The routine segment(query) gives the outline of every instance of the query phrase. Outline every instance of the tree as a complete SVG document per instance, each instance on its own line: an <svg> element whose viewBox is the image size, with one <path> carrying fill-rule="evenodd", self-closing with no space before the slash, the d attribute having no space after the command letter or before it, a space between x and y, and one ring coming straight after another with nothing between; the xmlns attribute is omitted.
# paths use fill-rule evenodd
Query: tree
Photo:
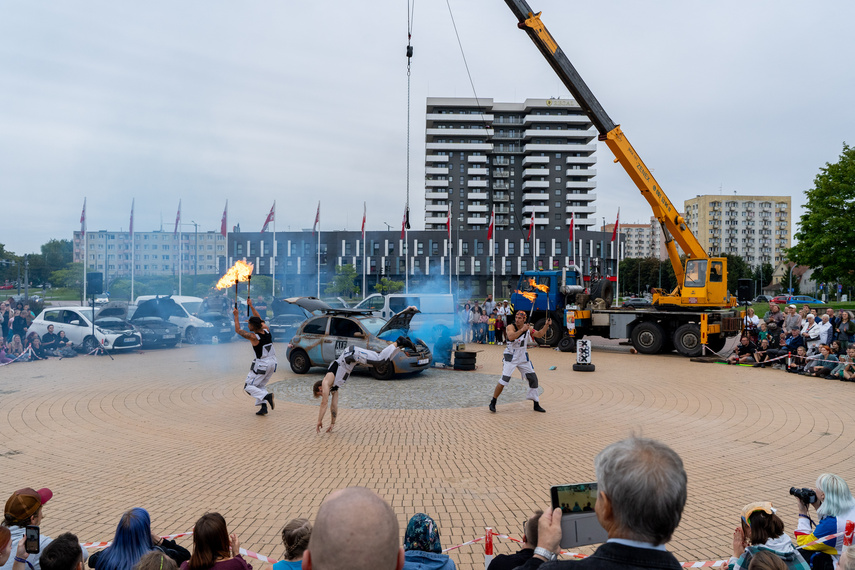
<svg viewBox="0 0 855 570"><path fill-rule="evenodd" d="M54 271L49 275L49 281L53 287L70 288L82 293L83 271L83 263L69 263L66 268Z"/></svg>
<svg viewBox="0 0 855 570"><path fill-rule="evenodd" d="M851 223L855 215L855 149L845 143L838 163L826 163L814 180L814 188L806 191L807 200L804 214L800 217L799 228L794 237L799 242L787 251L788 259L800 265L806 265L814 270L813 279L820 282L833 282L850 278L855 272L855 258L850 251L855 239L855 226Z"/></svg>
<svg viewBox="0 0 855 570"><path fill-rule="evenodd" d="M763 263L755 269L752 278L760 283L760 289L767 286L771 283L774 269L770 263Z"/></svg>
<svg viewBox="0 0 855 570"><path fill-rule="evenodd" d="M325 289L325 294L333 296L340 296L348 298L354 297L361 292L360 288L356 284L357 273L355 267L351 264L336 266L336 273L332 280L327 285Z"/></svg>
<svg viewBox="0 0 855 570"><path fill-rule="evenodd" d="M385 277L384 276L374 287L375 291L382 294L386 294L398 292L402 291L404 288L404 282L391 280Z"/></svg>
<svg viewBox="0 0 855 570"><path fill-rule="evenodd" d="M727 287L729 291L733 292L737 291L738 279L754 279L754 271L746 261L741 256L730 254L723 255L727 260Z"/></svg>
<svg viewBox="0 0 855 570"><path fill-rule="evenodd" d="M660 288L660 274L662 289L670 292L676 285L676 278L669 260L662 261L654 257L648 258L629 258L622 261L620 265L620 285L623 292L633 292L639 294L647 293L652 288Z"/></svg>

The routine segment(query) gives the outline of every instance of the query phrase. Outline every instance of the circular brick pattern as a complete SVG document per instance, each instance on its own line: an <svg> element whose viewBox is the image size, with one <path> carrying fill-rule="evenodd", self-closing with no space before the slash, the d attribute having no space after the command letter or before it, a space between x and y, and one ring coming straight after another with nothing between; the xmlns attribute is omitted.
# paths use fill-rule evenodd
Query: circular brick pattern
<svg viewBox="0 0 855 570"><path fill-rule="evenodd" d="M439 369L429 369L417 375L388 381L375 380L367 371L356 371L348 380L339 393L339 409L436 409L486 407L490 400L498 377L482 373ZM312 397L312 386L323 375L311 373L306 375L298 375L268 386L277 399L300 404L318 405L319 400ZM528 385L516 375L504 390L498 402L504 404L524 401Z"/></svg>

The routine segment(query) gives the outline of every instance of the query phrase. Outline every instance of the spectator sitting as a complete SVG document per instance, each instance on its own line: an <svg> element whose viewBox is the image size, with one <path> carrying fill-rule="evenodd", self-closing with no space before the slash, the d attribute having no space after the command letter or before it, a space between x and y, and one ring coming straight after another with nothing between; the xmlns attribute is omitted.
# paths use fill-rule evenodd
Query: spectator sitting
<svg viewBox="0 0 855 570"><path fill-rule="evenodd" d="M744 319L743 318L745 331L751 338L753 342L757 343L757 336L760 320L756 315L754 309L751 307L747 307Z"/></svg>
<svg viewBox="0 0 855 570"><path fill-rule="evenodd" d="M30 525L39 526L44 518L43 507L52 497L51 489L43 488L37 491L31 488L25 488L14 492L5 504L4 515L4 524L10 531L12 538L12 549L17 548L19 542L24 539L26 526ZM40 556L44 553L45 549L53 540L42 533L39 541L40 553L29 554L28 560L31 565L26 565L32 570L40 570ZM9 560L2 566L2 570L12 570L13 560ZM82 560L87 560L88 552L78 545L78 549L82 554Z"/></svg>
<svg viewBox="0 0 855 570"><path fill-rule="evenodd" d="M12 540L11 533L8 528L4 526L0 526L0 566L5 565L11 555L12 545Z"/></svg>
<svg viewBox="0 0 855 570"><path fill-rule="evenodd" d="M787 366L787 373L805 374L808 363L805 346L797 346L796 354L791 357L790 362Z"/></svg>
<svg viewBox="0 0 855 570"><path fill-rule="evenodd" d="M178 566L174 560L161 551L153 550L144 555L133 567L132 570L178 570Z"/></svg>
<svg viewBox="0 0 855 570"><path fill-rule="evenodd" d="M761 321L758 328L758 338L760 341L765 340L772 340L773 336L768 332L768 328L765 322Z"/></svg>
<svg viewBox="0 0 855 570"><path fill-rule="evenodd" d="M769 359L769 353L768 355L769 345L768 340L764 339L765 340L760 341L760 346L753 356L756 362L755 367L765 368L766 364Z"/></svg>
<svg viewBox="0 0 855 570"><path fill-rule="evenodd" d="M815 316L808 314L801 328L801 335L804 339L808 355L812 355L817 352L820 344L820 330L818 325L815 323Z"/></svg>
<svg viewBox="0 0 855 570"><path fill-rule="evenodd" d="M67 358L76 356L76 353L74 349L73 344L66 336L65 331L60 331L57 340L59 353L62 358Z"/></svg>
<svg viewBox="0 0 855 570"><path fill-rule="evenodd" d="M843 546L845 525L847 520L855 520L855 501L845 480L835 474L825 473L819 476L816 482L816 501L812 503L820 520L811 532L812 521L808 513L808 505L797 498L799 513L798 524L794 534L798 545L804 545L803 555L811 554L810 562L812 569L817 567L819 553L828 553L836 566ZM808 545L819 538L834 534L838 535L820 543Z"/></svg>
<svg viewBox="0 0 855 570"><path fill-rule="evenodd" d="M838 341L835 340L830 343L831 354L835 354L839 359L841 356L845 356L846 351L841 349Z"/></svg>
<svg viewBox="0 0 855 570"><path fill-rule="evenodd" d="M7 356L7 347L6 342L4 338L0 337L0 364L6 364L12 362L12 358Z"/></svg>
<svg viewBox="0 0 855 570"><path fill-rule="evenodd" d="M324 501L319 508L308 547L304 554L303 567L307 570L401 570L404 564L405 556L403 548L399 546L399 528L396 515L390 506L372 491L358 486L332 492ZM363 528L366 532L357 531Z"/></svg>
<svg viewBox="0 0 855 570"><path fill-rule="evenodd" d="M267 570L271 568L274 570L301 570L303 555L308 546L312 531L312 526L309 520L302 518L297 518L288 522L283 529L281 535L282 541L285 548L285 560L280 561L273 565L264 567L263 570Z"/></svg>
<svg viewBox="0 0 855 570"><path fill-rule="evenodd" d="M800 554L796 551L790 538L784 531L784 525L770 502L758 502L746 505L742 510L741 526L734 531L733 540L733 557L730 558L728 566L729 570L746 570L756 554L761 551L773 553L781 559L790 570L809 570L808 566Z"/></svg>
<svg viewBox="0 0 855 570"><path fill-rule="evenodd" d="M756 351L756 346L750 340L748 336L743 336L740 340L740 344L736 346L733 353L728 358L727 363L731 364L755 363L754 354Z"/></svg>
<svg viewBox="0 0 855 570"><path fill-rule="evenodd" d="M793 304L787 306L787 313L784 319L784 330L788 331L801 329L802 325L802 316L796 312L796 306Z"/></svg>
<svg viewBox="0 0 855 570"><path fill-rule="evenodd" d="M39 336L34 333L35 335L30 341L27 346L27 348L30 352L29 357L31 361L36 360L45 360L48 358L41 346L41 342Z"/></svg>
<svg viewBox="0 0 855 570"><path fill-rule="evenodd" d="M764 316L764 320L770 332L777 333L781 331L783 327L783 323L785 316L783 312L782 313L778 304L774 303L770 303L769 311Z"/></svg>
<svg viewBox="0 0 855 570"><path fill-rule="evenodd" d="M773 351L768 351L773 357L786 356L790 354L796 354L799 347L805 347L804 340L799 331L795 330L790 332L789 337L783 343L780 349ZM786 363L775 365L783 370L786 366Z"/></svg>
<svg viewBox="0 0 855 570"><path fill-rule="evenodd" d="M828 377L837 365L838 363L838 356L831 354L831 348L827 345L820 345L820 352L821 358L811 361L807 368L807 374L813 376Z"/></svg>
<svg viewBox="0 0 855 570"><path fill-rule="evenodd" d="M125 570L134 566L144 555L153 550L165 553L178 564L190 559L190 552L173 541L163 539L152 534L151 530L149 513L143 508L133 508L123 514L118 525L111 545L102 551L94 553L88 560L88 566L97 570Z"/></svg>
<svg viewBox="0 0 855 570"><path fill-rule="evenodd" d="M855 381L855 346L850 346L847 350L847 356L841 372L840 373L840 380L845 381Z"/></svg>
<svg viewBox="0 0 855 570"><path fill-rule="evenodd" d="M23 345L21 341L21 336L17 334L14 334L10 343L8 346L8 352L7 356L11 357L12 359L16 359L22 355L24 351Z"/></svg>
<svg viewBox="0 0 855 570"><path fill-rule="evenodd" d="M760 550L753 556L751 561L748 566L748 570L787 570L787 566L782 559L777 556L770 551Z"/></svg>
<svg viewBox="0 0 855 570"><path fill-rule="evenodd" d="M544 511L538 510L526 521L524 528L524 533L522 539L522 549L513 554L507 555L497 555L490 563L487 570L512 570L522 565L532 557L538 540L538 521Z"/></svg>
<svg viewBox="0 0 855 570"><path fill-rule="evenodd" d="M41 553L40 560L42 570L83 570L83 563L84 559L81 551L81 547L77 536L67 532L60 535L54 540L47 545Z"/></svg>
<svg viewBox="0 0 855 570"><path fill-rule="evenodd" d="M838 570L855 570L855 548L851 546L845 548L841 554L838 564Z"/></svg>
<svg viewBox="0 0 855 570"><path fill-rule="evenodd" d="M225 520L220 513L206 513L195 523L193 531L193 552L189 560L181 563L180 570L251 570L251 566L244 560L240 554L239 540L236 534L229 535Z"/></svg>
<svg viewBox="0 0 855 570"><path fill-rule="evenodd" d="M599 485L595 509L598 521L608 533L608 541L597 549L593 555L581 560L556 561L547 563L542 569L589 570L614 570L630 568L665 569L679 570L682 564L663 547L671 538L680 521L687 497L686 474L681 459L672 449L655 440L633 437L607 446L595 459L596 479ZM546 560L555 560L561 539L561 509L550 509L539 518L537 547L533 556L520 568L527 570L538 568Z"/></svg>
<svg viewBox="0 0 855 570"><path fill-rule="evenodd" d="M59 356L58 349L59 349L58 338L59 338L54 332L54 325L50 324L47 328L47 332L41 337L42 348L48 356Z"/></svg>
<svg viewBox="0 0 855 570"><path fill-rule="evenodd" d="M426 514L418 513L411 518L407 526L404 537L405 562L403 566L404 570L455 570L455 565L448 555L442 553L439 530L434 520Z"/></svg>

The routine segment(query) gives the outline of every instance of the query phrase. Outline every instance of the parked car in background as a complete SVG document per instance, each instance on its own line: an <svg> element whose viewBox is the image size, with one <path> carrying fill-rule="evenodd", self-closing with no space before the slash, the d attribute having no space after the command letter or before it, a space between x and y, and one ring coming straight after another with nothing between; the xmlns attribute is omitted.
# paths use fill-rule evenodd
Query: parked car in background
<svg viewBox="0 0 855 570"><path fill-rule="evenodd" d="M303 323L288 345L286 355L294 372L300 374L306 373L314 366L328 366L349 346L363 347L379 353L395 339L384 340L383 335L408 331L410 322L418 310L411 308L405 309L388 320L374 315L368 311L353 309L333 309L317 298L293 298L288 301L308 311L317 313ZM422 340L414 339L415 349L405 348L396 352L388 365L368 367L374 378L385 380L393 378L397 374L419 373L430 366L432 352Z"/></svg>
<svg viewBox="0 0 855 570"><path fill-rule="evenodd" d="M137 297L137 308L141 303L154 299L158 300L157 315L181 328L183 338L187 343L194 344L200 342L211 342L212 337L219 334L219 329L211 323L199 318L195 315L202 303L202 299L198 297L184 296L162 296L148 295ZM231 329L233 333L233 323Z"/></svg>
<svg viewBox="0 0 855 570"><path fill-rule="evenodd" d="M347 301L341 297L334 297L328 298L321 299L326 303L332 308L339 309L345 309L349 308Z"/></svg>
<svg viewBox="0 0 855 570"><path fill-rule="evenodd" d="M297 332L301 324L311 317L312 313L301 307L294 304L286 303L284 307L279 307L280 312L267 322L274 341L279 342L288 342Z"/></svg>
<svg viewBox="0 0 855 570"><path fill-rule="evenodd" d="M798 305L807 304L812 305L817 304L824 305L824 302L811 296L805 295L796 295L789 298L789 303Z"/></svg>
<svg viewBox="0 0 855 570"><path fill-rule="evenodd" d="M133 314L129 317L129 305L125 302L110 302L99 309L96 318L96 325L101 325L114 330L125 325L130 326L141 335L143 348L162 347L174 347L181 341L181 328L156 314L156 300L144 302L134 308Z"/></svg>
<svg viewBox="0 0 855 570"><path fill-rule="evenodd" d="M652 306L651 302L643 298L630 298L624 300L621 306L624 308L639 308L650 307Z"/></svg>
<svg viewBox="0 0 855 570"><path fill-rule="evenodd" d="M74 306L65 306L45 309L33 320L29 330L43 336L47 331L48 325L53 325L55 334L64 331L67 338L76 346L88 353L101 346L109 350L131 350L140 349L142 342L141 335L130 326L126 324L113 327L119 319L111 317L101 317L101 324L97 315L92 307Z"/></svg>
<svg viewBox="0 0 855 570"><path fill-rule="evenodd" d="M450 294L422 294L416 293L404 294L395 293L386 295L372 294L355 306L356 309L367 309L384 318L391 318L408 307L413 306L417 308L421 314L419 318L412 323L412 332L417 335L421 334L430 335L429 329L439 326L444 326L450 330L458 330L454 296Z"/></svg>
<svg viewBox="0 0 855 570"><path fill-rule="evenodd" d="M753 303L767 303L771 302L773 298L770 296L760 294L762 295L758 295L753 299Z"/></svg>
<svg viewBox="0 0 855 570"><path fill-rule="evenodd" d="M787 294L782 294L774 297L770 302L773 303L780 304L784 304L788 303L791 296Z"/></svg>

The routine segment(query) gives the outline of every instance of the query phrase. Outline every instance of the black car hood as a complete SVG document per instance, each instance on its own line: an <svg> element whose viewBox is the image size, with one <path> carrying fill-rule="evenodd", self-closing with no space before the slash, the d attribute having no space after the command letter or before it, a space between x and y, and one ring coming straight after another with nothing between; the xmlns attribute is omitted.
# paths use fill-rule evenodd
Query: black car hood
<svg viewBox="0 0 855 570"><path fill-rule="evenodd" d="M220 324L225 323L229 323L229 318L224 314L219 312L215 312L206 312L198 314L198 318L210 323L215 323Z"/></svg>
<svg viewBox="0 0 855 570"><path fill-rule="evenodd" d="M404 331L405 335L409 330L411 321L414 315L420 312L417 308L411 306L392 316L389 320L378 332L376 336L381 337L383 334L392 330L399 330Z"/></svg>
<svg viewBox="0 0 855 570"><path fill-rule="evenodd" d="M152 316L159 317L163 319L167 319L172 316L183 317L185 314L181 307L172 299L167 297L162 297L145 301L139 304L133 316L132 321L136 318Z"/></svg>

